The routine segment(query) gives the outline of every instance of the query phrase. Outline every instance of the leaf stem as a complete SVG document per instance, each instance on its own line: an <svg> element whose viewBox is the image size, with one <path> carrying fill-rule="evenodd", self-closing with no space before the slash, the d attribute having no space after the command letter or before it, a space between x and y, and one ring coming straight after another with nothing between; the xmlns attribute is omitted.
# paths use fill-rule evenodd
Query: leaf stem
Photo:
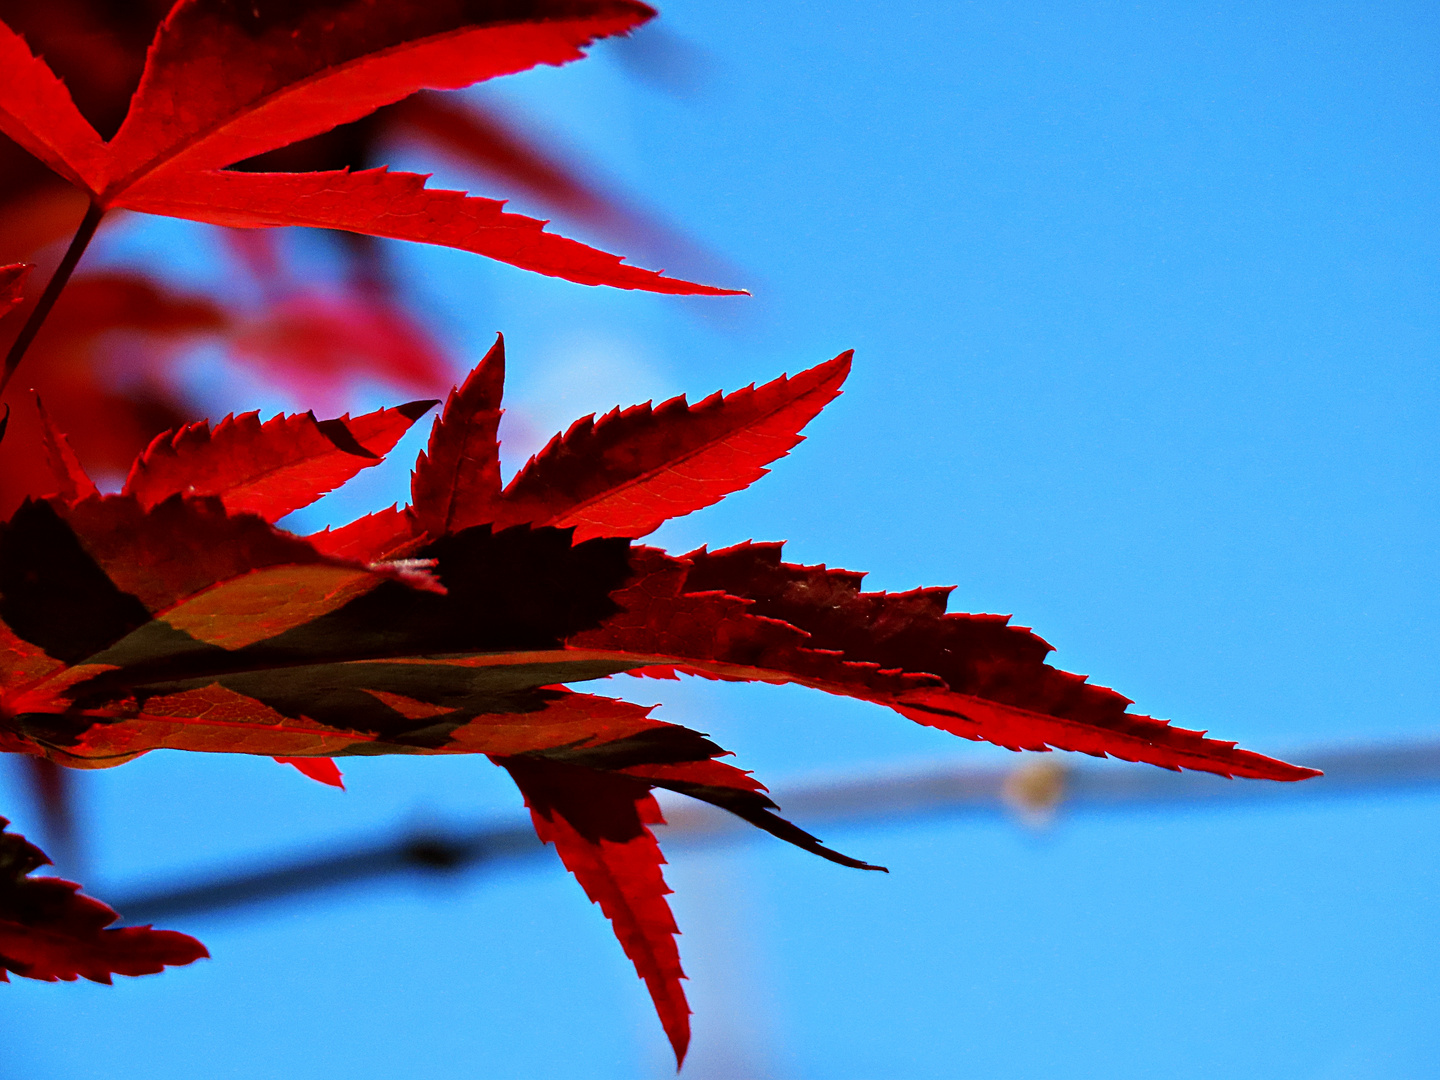
<svg viewBox="0 0 1440 1080"><path fill-rule="evenodd" d="M3 374L0 378L0 394L4 391L24 355L35 338L96 232L105 211L98 203L92 201L69 247L6 356Z"/></svg>

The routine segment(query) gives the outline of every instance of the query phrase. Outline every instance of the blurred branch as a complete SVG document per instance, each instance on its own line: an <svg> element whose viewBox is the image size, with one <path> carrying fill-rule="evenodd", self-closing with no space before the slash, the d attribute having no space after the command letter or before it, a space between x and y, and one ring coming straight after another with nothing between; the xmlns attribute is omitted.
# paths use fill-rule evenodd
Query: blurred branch
<svg viewBox="0 0 1440 1080"><path fill-rule="evenodd" d="M1111 810L1197 806L1289 804L1338 795L1394 792L1440 786L1440 740L1368 747L1321 749L1293 756L1327 775L1297 784L1230 780L1202 773L1170 773L1150 767L1113 762L1068 766L1060 755L1027 758L1018 768L943 767L794 788L775 795L786 815L807 827L823 823L865 823L912 820L922 816L1008 812L1030 822L1064 808ZM249 870L223 872L191 882L102 891L130 924L243 907L404 874L446 874L534 856L543 850L528 823L463 830L432 830L323 854L276 858ZM666 805L667 825L661 838L667 846L724 842L762 835L740 820L701 804L689 802Z"/></svg>
<svg viewBox="0 0 1440 1080"><path fill-rule="evenodd" d="M252 869L122 896L118 907L126 924L147 923L180 915L224 910L318 892L404 873L447 873L495 861L512 860L544 850L528 822L521 826L490 827L468 832L428 831L325 854L273 859Z"/></svg>

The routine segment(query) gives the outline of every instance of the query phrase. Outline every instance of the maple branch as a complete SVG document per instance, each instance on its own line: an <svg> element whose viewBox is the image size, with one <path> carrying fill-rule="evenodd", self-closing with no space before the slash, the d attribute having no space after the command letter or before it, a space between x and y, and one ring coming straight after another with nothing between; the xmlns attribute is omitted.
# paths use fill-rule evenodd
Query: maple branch
<svg viewBox="0 0 1440 1080"><path fill-rule="evenodd" d="M1195 772L1173 774L1121 762L1065 766L1066 756L1015 767L943 765L905 773L857 777L821 785L778 791L775 797L789 813L812 822L847 824L902 822L929 816L1004 812L1030 824L1042 824L1052 812L1070 810L1113 812L1133 808L1283 804L1328 797L1440 787L1440 740L1312 749L1301 756L1324 767L1325 776L1314 784L1247 785ZM308 853L277 858L267 863L133 892L114 901L128 925L267 903L407 873L450 873L534 857L544 852L529 822L459 830L433 829L316 855ZM734 818L694 803L666 804L663 839L668 846L722 844L759 836ZM1051 773L1054 785L1047 794L1016 783L1039 765Z"/></svg>
<svg viewBox="0 0 1440 1080"><path fill-rule="evenodd" d="M42 326L96 232L105 211L97 202L92 201L59 265L6 356L3 375L0 379L0 394L4 391L20 362Z"/></svg>

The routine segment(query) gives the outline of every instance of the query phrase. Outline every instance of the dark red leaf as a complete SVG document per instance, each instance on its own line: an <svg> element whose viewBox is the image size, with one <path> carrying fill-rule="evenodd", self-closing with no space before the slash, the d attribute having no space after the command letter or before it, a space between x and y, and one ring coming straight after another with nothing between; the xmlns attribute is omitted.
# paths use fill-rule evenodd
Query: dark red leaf
<svg viewBox="0 0 1440 1080"><path fill-rule="evenodd" d="M378 464L419 417L438 402L421 401L356 417L319 422L309 413L274 417L262 425L256 412L227 417L212 430L204 420L158 436L133 465L123 490L147 509L176 494L219 497L230 513L250 512L272 522L333 490L365 468Z"/></svg>
<svg viewBox="0 0 1440 1080"><path fill-rule="evenodd" d="M104 273L77 278L66 288L31 351L31 378L83 463L97 475L125 477L135 457L163 430L175 427L188 409L176 383L177 367L186 347L204 335L269 372L301 400L337 401L354 377L369 375L408 389L436 389L449 381L449 365L393 306L360 290L321 299L310 295L285 298L248 317L235 316L206 298L176 293L132 273ZM18 409L7 438L12 450L7 468L0 471L0 515L11 513L25 495L40 496L55 491L45 464L44 435L34 412Z"/></svg>
<svg viewBox="0 0 1440 1080"><path fill-rule="evenodd" d="M449 400L416 467L414 510L390 509L302 540L224 502L275 514L322 489L388 449L418 411L318 423L308 416L187 428L149 452L122 496L84 496L58 437L52 440L66 497L25 503L0 532L0 747L82 767L107 767L159 747L271 755L327 782L339 780L328 758L346 755L488 753L520 783L538 829L605 912L652 995L678 1057L683 1058L689 1024L658 848L647 827L660 819L651 791L660 786L726 809L778 837L843 865L880 869L832 851L780 816L756 780L719 760L726 752L700 733L650 718L641 706L567 691L562 685L627 672L799 684L884 705L919 722L1014 748L1059 748L1239 776L1298 779L1315 774L1128 711L1126 698L1044 664L1050 646L1003 616L946 614L947 589L864 594L859 573L783 563L779 545L749 545L675 558L625 537L753 481L839 388L848 354L795 378L698 403L634 409L576 427L535 459L508 490L500 492L497 435L504 359L501 341ZM411 586L440 583L443 596Z"/></svg>
<svg viewBox="0 0 1440 1080"><path fill-rule="evenodd" d="M129 496L92 497L76 504L28 501L0 531L0 617L15 636L12 663L34 675L18 684L6 708L71 711L73 717L60 725L81 732L95 720L73 725L86 706L58 702L72 683L107 670L146 665L161 657L202 657L252 644L314 621L397 576L385 570L369 570L323 556L299 538L282 534L254 515L227 516L219 500L173 497L148 511ZM114 649L100 668L63 669ZM62 670L57 672L21 645L37 648ZM108 716L133 711L133 693L129 706L116 701ZM92 703L106 716L104 696Z"/></svg>
<svg viewBox="0 0 1440 1080"><path fill-rule="evenodd" d="M564 863L612 922L617 937L648 987L680 1064L689 1039L688 1010L678 979L683 978L673 936L677 931L663 898L668 891L658 870L664 861L648 825L664 823L649 791L660 786L718 805L790 842L841 864L868 869L881 869L824 848L813 837L770 812L775 806L763 793L765 788L743 771L713 759L726 753L695 731L651 720L632 734L565 745L520 756L493 757L509 771L524 795L541 840L555 845Z"/></svg>
<svg viewBox="0 0 1440 1080"><path fill-rule="evenodd" d="M670 893L660 870L665 861L649 827L664 821L647 783L629 777L603 774L585 768L531 758L499 758L521 790L541 841L554 844L562 861L610 921L625 952L646 984L679 1064L683 1063L690 1037L689 1010L680 981L684 977L674 936L679 932L664 896Z"/></svg>
<svg viewBox="0 0 1440 1080"><path fill-rule="evenodd" d="M830 861L853 868L885 870L823 846L818 839L772 812L779 808L765 793L766 789L747 772L715 759L729 753L692 729L648 719L642 724L632 721L630 734L612 732L608 738L530 751L529 756L626 775L720 807L783 840Z"/></svg>
<svg viewBox="0 0 1440 1080"><path fill-rule="evenodd" d="M642 549L636 553L637 579L616 597L626 610L601 629L577 635L570 644L587 648L615 646L650 657L690 657L692 662L670 665L696 673L766 681L792 681L886 705L923 724L1015 749L1061 749L1233 776L1297 781L1318 774L1146 716L1127 713L1128 699L1042 662L1052 647L1022 627L1009 627L1007 616L944 614L946 588L899 594L864 594L859 591L860 574L780 563L780 545L745 545L715 553L697 551L681 561Z"/></svg>
<svg viewBox="0 0 1440 1080"><path fill-rule="evenodd" d="M456 670L466 666L436 661L403 678L395 667L384 670L328 665L324 673L340 681L332 690L350 708L325 712L325 722L284 714L260 698L290 708L289 698L275 687L257 689L258 697L227 688L226 683L255 684L222 676L146 688L142 711L98 708L72 711L69 719L93 725L81 733L28 721L24 734L0 729L0 748L23 753L46 753L61 764L77 768L108 768L155 749L254 754L314 761L326 756L497 754L531 753L569 744L601 743L648 731L659 723L646 718L646 710L622 701L550 689L524 699L521 711L480 713L412 696L402 691L455 700ZM553 664L517 680L534 684L567 671ZM31 692L19 701L42 705L41 695ZM595 668L585 672L577 664L572 673L588 677ZM430 676L430 689L418 684Z"/></svg>
<svg viewBox="0 0 1440 1080"><path fill-rule="evenodd" d="M344 576L349 570L325 559L299 538L277 531L253 514L229 515L218 498L192 498L176 495L150 507L131 494L93 498L58 510L91 558L123 592L139 599L151 613L169 612L177 603L224 582L255 576L255 572L270 567L331 567Z"/></svg>
<svg viewBox="0 0 1440 1080"><path fill-rule="evenodd" d="M448 753L482 753L495 757L555 753L557 746L573 753L651 736L656 730L676 727L649 717L651 709L621 700L573 692L558 686L544 686L539 696L541 708L525 713L484 713L470 718L462 714L445 744L421 752ZM386 700L398 711L416 719L440 719L443 713L416 700L386 694ZM686 756L704 758L720 749L710 744L700 747L696 743L705 741L696 733L684 730L687 743Z"/></svg>
<svg viewBox="0 0 1440 1080"><path fill-rule="evenodd" d="M175 495L151 508L132 497L89 498L72 505L33 504L0 533L0 613L15 636L14 665L38 673L9 709L25 714L39 744L91 759L182 743L114 724L137 698L170 702L152 715L165 731L218 709L253 727L298 722L305 740L328 728L343 742L322 742L328 754L373 737L415 739L414 725L375 693L443 706L444 723L428 724L428 747L439 750L474 718L540 709L544 686L628 671L651 674L681 671L728 679L792 682L885 705L921 722L1012 747L1056 747L1235 775L1293 779L1313 774L1127 711L1125 698L1045 665L1048 645L999 616L946 615L944 589L894 595L860 593L858 574L781 564L778 548L754 545L679 559L614 540L575 541L569 531L530 526L495 531L496 435L503 354L499 344L449 403L417 468L413 514L393 509L305 541L273 531L256 518L226 514L223 504ZM826 400L843 372L844 356L803 377L716 401L714 412L774 397L762 419ZM594 428L622 433L628 423L658 461L655 414L645 411ZM701 415L704 453L724 441L702 423L711 413L674 407L674 425ZM248 737L243 749L293 758L306 753ZM350 680L357 698L314 696L338 678ZM112 665L104 677L63 671L84 659ZM441 582L449 594L428 597L400 584ZM53 712L79 724L70 736L45 717ZM226 748L208 735L195 744ZM629 765L675 765L675 758ZM782 429L793 442L793 414Z"/></svg>
<svg viewBox="0 0 1440 1080"><path fill-rule="evenodd" d="M168 966L183 966L210 955L203 945L187 935L144 927L108 928L119 916L103 902L78 894L79 885L55 878L27 876L50 861L41 851L14 833L0 833L0 981L8 981L7 972L42 981L72 981L80 977L108 985L115 974L134 976L158 973ZM10 823L0 817L0 830Z"/></svg>
<svg viewBox="0 0 1440 1080"><path fill-rule="evenodd" d="M392 565L364 569L329 559L298 538L285 536L251 515L227 516L218 500L174 497L148 511L124 495L62 507L30 502L0 530L0 610L10 642L0 671L13 680L5 690L5 714L42 753L78 763L112 763L159 746L297 756L351 752L520 752L558 744L512 739L447 750L453 733L479 715L511 715L502 722L526 727L555 695L544 687L623 671L625 664L569 655L560 640L616 611L607 595L625 579L627 542L599 539L576 546L563 530L467 530L421 549L448 590L444 596L414 591Z"/></svg>
<svg viewBox="0 0 1440 1080"><path fill-rule="evenodd" d="M118 195L114 205L144 212L237 227L309 226L451 247L490 257L523 269L579 283L684 295L741 295L744 291L718 288L672 278L625 264L621 258L544 231L545 222L504 211L502 201L425 187L427 177L380 168L354 172L300 173L186 172Z"/></svg>

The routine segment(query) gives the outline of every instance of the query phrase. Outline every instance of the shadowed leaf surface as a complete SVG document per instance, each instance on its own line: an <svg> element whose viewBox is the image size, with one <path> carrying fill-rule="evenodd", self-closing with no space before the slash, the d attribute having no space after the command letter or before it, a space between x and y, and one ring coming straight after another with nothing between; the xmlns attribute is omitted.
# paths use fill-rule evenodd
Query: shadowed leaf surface
<svg viewBox="0 0 1440 1080"><path fill-rule="evenodd" d="M73 728L83 715L107 718L86 739L50 737L49 745L85 746L85 757L115 743L117 710L218 685L291 720L380 735L411 734L378 710L371 690L451 705L458 717L540 709L542 687L626 670L652 674L680 670L721 678L792 681L888 706L922 723L1015 748L1062 748L1234 775L1296 780L1310 773L1126 710L1126 698L1044 664L1049 645L1001 616L946 614L944 589L893 595L860 593L858 574L782 563L776 545L750 545L677 559L651 549L628 549L623 518L610 530L621 535L576 542L571 532L547 525L574 504L574 469L536 464L511 487L526 492L538 520L505 527L517 506L496 495L503 344L499 343L450 400L416 469L414 511L391 510L307 541L276 531L241 507L273 517L321 493L396 439L417 409L386 410L327 429L306 416L192 427L146 453L124 496L28 505L0 535L0 613L15 633L57 660L106 671L60 677L54 688ZM697 454L737 455L724 432L783 416L766 448L739 460L751 472L796 440L795 428L833 395L848 356L798 377L695 407L623 412L597 427L617 461L640 459L665 473L661 447L680 465ZM446 596L415 589L410 564L376 561L398 553L431 571ZM413 688L422 671L445 691L428 699ZM271 485L285 494L269 504L256 493L225 506L234 491L266 493ZM731 402L752 405L767 405L717 424ZM602 483L621 488L596 454ZM35 687L25 700L41 702L50 690Z"/></svg>
<svg viewBox="0 0 1440 1080"><path fill-rule="evenodd" d="M1051 647L1024 628L1007 626L1008 616L944 614L945 588L894 594L859 594L857 573L779 565L779 545L745 545L709 556L703 550L680 560L651 549L635 550L636 577L616 598L625 611L598 629L571 638L571 647L657 657L649 675L679 671L725 679L792 682L885 705L922 724L1014 749L1064 749L1222 775L1279 780L1302 780L1318 773L1236 748L1234 744L1127 711L1128 698L1042 663ZM776 577L791 579L782 597L756 598L745 595L760 575L748 558L773 561Z"/></svg>
<svg viewBox="0 0 1440 1080"><path fill-rule="evenodd" d="M781 562L781 544L746 544L711 553L702 549L686 557L692 564L684 586L687 591L719 590L752 601L754 614L787 622L810 634L809 646L885 669L938 676L947 685L905 693L891 706L919 722L1014 749L1059 748L1176 768L1198 769L1223 775L1292 780L1318 774L1242 750L1230 743L1126 711L1131 702L1118 693L1042 662L1053 647L1026 628L1009 625L1009 616L945 613L949 587L922 589L900 594L860 592L861 573Z"/></svg>

